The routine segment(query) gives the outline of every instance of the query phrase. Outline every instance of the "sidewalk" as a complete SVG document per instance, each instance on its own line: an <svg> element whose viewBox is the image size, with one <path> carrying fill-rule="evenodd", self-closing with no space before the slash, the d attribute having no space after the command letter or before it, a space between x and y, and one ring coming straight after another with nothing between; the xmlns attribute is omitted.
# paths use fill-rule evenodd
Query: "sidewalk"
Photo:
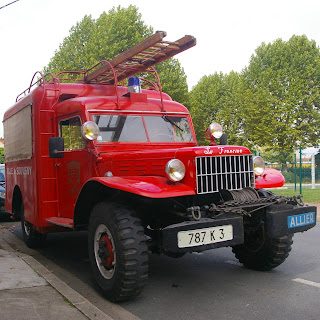
<svg viewBox="0 0 320 320"><path fill-rule="evenodd" d="M38 320L42 319L51 320L70 320L74 319L81 320L85 319L108 320L113 320L111 318L58 278L36 260L32 256L15 251L5 240L4 234L9 231L5 229L0 229L0 306L1 320L17 320L21 319L26 320Z"/></svg>

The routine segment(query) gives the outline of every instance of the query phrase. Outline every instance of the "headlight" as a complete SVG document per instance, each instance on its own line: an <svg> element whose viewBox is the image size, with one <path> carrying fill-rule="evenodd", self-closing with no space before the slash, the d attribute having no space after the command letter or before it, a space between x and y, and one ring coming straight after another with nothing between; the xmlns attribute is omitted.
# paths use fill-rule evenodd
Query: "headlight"
<svg viewBox="0 0 320 320"><path fill-rule="evenodd" d="M98 138L99 134L100 131L98 126L95 122L91 121L87 121L82 125L81 132L83 137L88 140L94 140Z"/></svg>
<svg viewBox="0 0 320 320"><path fill-rule="evenodd" d="M0 192L0 198L6 199L5 198L5 192Z"/></svg>
<svg viewBox="0 0 320 320"><path fill-rule="evenodd" d="M258 156L254 156L256 157L253 157L254 170L255 175L259 176L262 175L265 169L265 163L262 157Z"/></svg>
<svg viewBox="0 0 320 320"><path fill-rule="evenodd" d="M181 160L176 159L172 159L166 164L165 171L169 179L174 182L180 181L184 178L185 174L185 167Z"/></svg>
<svg viewBox="0 0 320 320"><path fill-rule="evenodd" d="M213 122L215 123L211 123L207 130L208 130L209 134L215 138L220 138L222 136L223 132L222 128L220 124Z"/></svg>

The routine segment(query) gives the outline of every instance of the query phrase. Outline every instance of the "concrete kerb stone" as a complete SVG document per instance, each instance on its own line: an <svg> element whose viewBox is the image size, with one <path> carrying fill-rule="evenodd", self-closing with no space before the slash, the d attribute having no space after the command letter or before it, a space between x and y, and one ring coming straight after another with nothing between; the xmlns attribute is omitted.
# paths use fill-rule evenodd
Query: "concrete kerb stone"
<svg viewBox="0 0 320 320"><path fill-rule="evenodd" d="M22 259L33 269L39 274L53 287L69 301L79 310L84 314L90 319L99 319L112 320L112 318L107 315L100 310L92 304L82 296L53 274L48 270L41 264L31 256L22 256Z"/></svg>
<svg viewBox="0 0 320 320"><path fill-rule="evenodd" d="M31 256L24 254L16 252L4 239L0 237L0 244L3 249L11 252L22 259L26 263L36 272L42 277L56 290L68 301L74 305L78 310L91 320L114 320L109 316L107 315L74 290L61 280L53 274L46 268L40 263Z"/></svg>

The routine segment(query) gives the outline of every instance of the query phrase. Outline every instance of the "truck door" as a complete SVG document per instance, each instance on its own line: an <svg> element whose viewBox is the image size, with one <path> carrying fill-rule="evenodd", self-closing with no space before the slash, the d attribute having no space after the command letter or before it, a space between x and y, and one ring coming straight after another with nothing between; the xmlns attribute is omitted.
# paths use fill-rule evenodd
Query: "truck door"
<svg viewBox="0 0 320 320"><path fill-rule="evenodd" d="M64 146L65 150L64 157L57 160L58 197L59 203L59 216L66 218L73 218L75 204L81 189L84 183L89 177L91 170L91 155L86 148L85 142L81 135L81 125L82 125L80 116L73 116L68 118L60 119L58 123L59 129L59 136L64 138Z"/></svg>

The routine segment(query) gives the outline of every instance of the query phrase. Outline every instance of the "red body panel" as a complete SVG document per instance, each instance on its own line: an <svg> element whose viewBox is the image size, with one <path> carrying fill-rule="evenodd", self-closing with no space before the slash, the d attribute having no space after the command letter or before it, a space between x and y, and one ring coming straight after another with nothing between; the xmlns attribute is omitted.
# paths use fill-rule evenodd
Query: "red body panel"
<svg viewBox="0 0 320 320"><path fill-rule="evenodd" d="M274 188L281 187L285 184L285 179L281 173L277 170L270 168L266 168L263 174L263 175L260 176L256 178L256 187L257 189L268 188Z"/></svg>
<svg viewBox="0 0 320 320"><path fill-rule="evenodd" d="M195 194L195 190L189 186L185 184L181 183L174 183L170 182L167 178L158 176L130 176L126 177L109 177L97 178L91 179L101 183L108 187L109 187L139 195L150 198L163 198L176 197Z"/></svg>

